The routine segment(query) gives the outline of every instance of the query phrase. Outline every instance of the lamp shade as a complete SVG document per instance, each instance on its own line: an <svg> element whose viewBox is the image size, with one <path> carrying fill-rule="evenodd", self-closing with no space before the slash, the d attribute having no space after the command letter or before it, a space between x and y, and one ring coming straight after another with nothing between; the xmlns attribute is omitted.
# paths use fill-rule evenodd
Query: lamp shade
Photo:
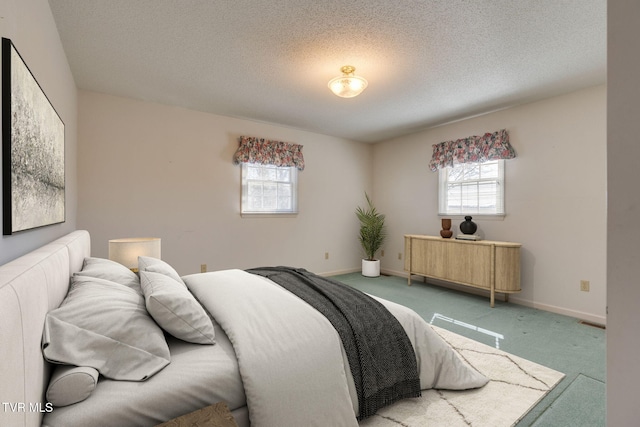
<svg viewBox="0 0 640 427"><path fill-rule="evenodd" d="M138 256L146 256L161 259L161 238L122 238L109 240L109 259L120 263L133 270L137 271L138 265Z"/></svg>
<svg viewBox="0 0 640 427"><path fill-rule="evenodd" d="M354 97L358 95L367 87L368 83L364 78L355 75L355 67L351 66L343 66L341 69L343 75L334 78L329 81L328 86L333 93L339 97L348 98Z"/></svg>

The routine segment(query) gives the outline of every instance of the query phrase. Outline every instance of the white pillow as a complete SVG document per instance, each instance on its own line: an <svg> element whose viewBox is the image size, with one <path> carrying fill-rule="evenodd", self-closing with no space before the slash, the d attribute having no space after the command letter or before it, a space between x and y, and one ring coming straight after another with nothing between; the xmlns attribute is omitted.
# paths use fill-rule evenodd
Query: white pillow
<svg viewBox="0 0 640 427"><path fill-rule="evenodd" d="M57 365L51 378L46 393L46 400L56 407L67 406L84 400L89 397L97 385L99 374L96 369L89 367L79 367L67 365Z"/></svg>
<svg viewBox="0 0 640 427"><path fill-rule="evenodd" d="M178 282L169 276L160 273L148 271L139 272L147 310L160 326L166 331L177 338L189 342L201 344L215 344L215 334L213 325L207 313L183 283Z"/></svg>
<svg viewBox="0 0 640 427"><path fill-rule="evenodd" d="M131 288L141 293L139 279L136 273L135 273L125 266L112 260L92 257L89 257L84 259L82 270L73 275L86 276L109 280Z"/></svg>
<svg viewBox="0 0 640 427"><path fill-rule="evenodd" d="M160 273L170 277L176 281L181 284L186 288L186 285L183 281L180 276L173 267L164 261L156 258L144 256L140 256L138 259L139 268L139 272L144 271Z"/></svg>
<svg viewBox="0 0 640 427"><path fill-rule="evenodd" d="M42 343L43 353L46 359L54 363L92 367L108 378L120 380L143 381L155 374L170 363L170 353L163 332L150 316L146 309L143 296L133 289L107 280L85 276L73 276L69 293L59 307L46 314Z"/></svg>

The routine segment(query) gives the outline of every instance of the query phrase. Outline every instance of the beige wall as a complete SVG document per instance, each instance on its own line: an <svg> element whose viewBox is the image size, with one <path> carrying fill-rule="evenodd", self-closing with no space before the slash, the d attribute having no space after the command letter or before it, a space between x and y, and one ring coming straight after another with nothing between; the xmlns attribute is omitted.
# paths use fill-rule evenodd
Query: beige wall
<svg viewBox="0 0 640 427"><path fill-rule="evenodd" d="M607 284L608 319L607 332L607 426L612 427L624 427L638 424L640 409L636 392L640 377L640 366L637 359L640 349L640 282L638 272L640 260L640 227L636 226L640 213L639 167L640 151L640 86L638 82L640 74L640 58L637 41L640 36L640 2L633 0L608 1L608 143L607 147L608 167L608 240L607 253L608 261Z"/></svg>
<svg viewBox="0 0 640 427"><path fill-rule="evenodd" d="M403 260L398 260L398 253L403 252L403 235L408 233L438 235L441 228L438 213L438 174L427 169L433 144L507 128L518 158L506 161L506 215L503 220L477 217L478 232L484 239L522 242L522 292L511 297L513 301L598 322L605 323L606 262L606 88L601 86L542 101L520 106L420 132L376 145L374 149L374 195L378 208L388 216L390 238L385 248L382 269L403 275ZM580 291L580 280L590 280L590 293ZM455 233L463 217L453 217Z"/></svg>
<svg viewBox="0 0 640 427"><path fill-rule="evenodd" d="M54 225L0 237L0 264L4 263L76 229L77 195L76 164L77 130L77 93L74 81L67 62L47 0L1 0L0 5L0 35L11 40L65 124L66 215L66 223ZM0 200L3 192L0 188ZM0 208L0 218L3 212Z"/></svg>
<svg viewBox="0 0 640 427"><path fill-rule="evenodd" d="M364 202L364 190L370 190L371 178L372 146L298 130L89 92L79 91L79 174L81 178L79 192L79 228L87 228L92 234L92 254L107 257L108 238L147 236L162 237L162 257L176 267L181 274L199 272L201 264L208 264L208 269L245 268L266 265L292 265L320 273L358 270L361 256L357 236L358 223L354 213L356 206ZM241 218L240 213L240 168L231 162L241 134L302 144L307 168L299 174L299 213L296 217L278 218ZM329 252L329 259L325 260L325 252Z"/></svg>
<svg viewBox="0 0 640 427"><path fill-rule="evenodd" d="M322 273L359 270L360 251L356 240L357 222L352 210L363 201L362 192L369 189L378 208L388 216L389 236L381 267L391 274L403 274L403 260L397 258L403 251L403 233L437 234L441 226L437 214L437 175L426 168L433 143L507 127L519 157L506 163L507 216L501 220L476 217L480 234L487 239L522 242L522 293L512 296L513 301L605 324L606 146L606 87L601 86L439 127L371 146L297 130L88 92L79 92L79 133L82 143L79 148L80 200L79 228L87 228L93 235L93 254L106 257L109 238L149 235L163 237L163 257L185 274L198 271L200 264L207 264L209 270L279 264L297 265ZM241 218L239 214L240 172L230 161L241 133L303 144L308 168L300 174L300 214L294 218ZM580 280L590 280L590 293L579 291ZM456 229L462 218L453 218Z"/></svg>

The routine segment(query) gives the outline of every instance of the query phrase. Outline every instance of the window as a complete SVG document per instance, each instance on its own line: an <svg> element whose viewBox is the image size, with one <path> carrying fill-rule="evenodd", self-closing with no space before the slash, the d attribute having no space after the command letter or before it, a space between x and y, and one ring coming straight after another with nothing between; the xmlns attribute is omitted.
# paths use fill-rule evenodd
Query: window
<svg viewBox="0 0 640 427"><path fill-rule="evenodd" d="M282 167L251 163L242 163L242 193L241 214L297 214L297 167Z"/></svg>
<svg viewBox="0 0 640 427"><path fill-rule="evenodd" d="M439 215L504 215L504 160L498 160L481 163L456 163L452 166L439 169Z"/></svg>

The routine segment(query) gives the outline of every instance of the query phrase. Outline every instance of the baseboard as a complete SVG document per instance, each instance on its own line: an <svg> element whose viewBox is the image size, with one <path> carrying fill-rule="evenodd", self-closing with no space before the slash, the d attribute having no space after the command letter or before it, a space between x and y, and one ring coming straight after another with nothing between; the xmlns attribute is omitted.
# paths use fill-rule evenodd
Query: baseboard
<svg viewBox="0 0 640 427"><path fill-rule="evenodd" d="M510 294L508 301L516 304L551 312L568 316L600 325L606 326L606 316L601 316L579 311L523 299L516 296L518 294ZM429 279L428 283L450 289L487 297L490 296L489 292L481 289L451 283L433 279ZM404 271L399 271L384 269L380 271L383 274L407 278L408 274ZM495 298L503 300L505 294L497 293Z"/></svg>
<svg viewBox="0 0 640 427"><path fill-rule="evenodd" d="M317 273L319 276L323 276L326 277L338 275L347 274L358 272L362 271L361 270L360 268L355 268L351 269L337 270L333 271Z"/></svg>
<svg viewBox="0 0 640 427"><path fill-rule="evenodd" d="M542 310L564 315L600 325L606 326L606 316L600 316L589 313L568 309L562 307L530 301L518 298L512 295L509 299L509 301L517 304Z"/></svg>
<svg viewBox="0 0 640 427"><path fill-rule="evenodd" d="M381 268L381 274L393 276L403 277L405 278L407 277L407 273L404 271L398 271L394 270L386 269Z"/></svg>

